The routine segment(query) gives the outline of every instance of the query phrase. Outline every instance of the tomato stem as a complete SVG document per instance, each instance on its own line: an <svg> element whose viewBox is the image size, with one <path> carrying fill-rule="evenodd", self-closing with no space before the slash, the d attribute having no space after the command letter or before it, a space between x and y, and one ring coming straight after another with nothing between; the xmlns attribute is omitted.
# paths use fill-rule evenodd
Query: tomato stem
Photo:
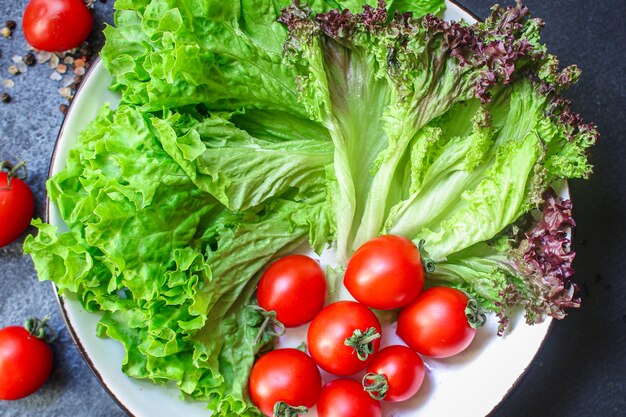
<svg viewBox="0 0 626 417"><path fill-rule="evenodd" d="M359 329L354 330L353 335L345 340L344 344L355 349L358 357L361 361L367 360L368 356L373 353L374 349L373 342L381 337L380 333L374 327L370 327L364 333Z"/></svg>
<svg viewBox="0 0 626 417"><path fill-rule="evenodd" d="M28 172L26 166L26 161L19 161L15 166L11 162L4 160L6 161L0 161L0 171L7 172L7 183L6 187L0 188L0 190L9 190L10 188L11 180L16 177L19 179L24 179L28 176Z"/></svg>
<svg viewBox="0 0 626 417"><path fill-rule="evenodd" d="M485 311L477 301L474 297L470 297L467 305L465 309L465 314L471 327L475 329L479 328L485 325L486 321L486 316Z"/></svg>
<svg viewBox="0 0 626 417"><path fill-rule="evenodd" d="M389 388L388 382L385 376L378 374L369 372L365 375L362 380L362 384L365 391L374 399L378 401L382 401L385 397Z"/></svg>
<svg viewBox="0 0 626 417"><path fill-rule="evenodd" d="M418 243L418 251L419 249L422 264L426 273L431 273L435 271L435 263L431 258L423 256L425 240L421 239Z"/></svg>
<svg viewBox="0 0 626 417"><path fill-rule="evenodd" d="M274 407L273 413L273 417L297 417L301 414L306 414L308 411L307 407L301 406L294 407L290 405L283 401L278 401Z"/></svg>
<svg viewBox="0 0 626 417"><path fill-rule="evenodd" d="M254 345L257 345L265 333L271 337L284 335L286 330L284 325L276 319L277 315L276 311L268 311L257 305L250 305L249 307L257 311L264 319L255 338L253 342ZM278 331L275 329L278 328Z"/></svg>
<svg viewBox="0 0 626 417"><path fill-rule="evenodd" d="M24 327L29 333L38 338L43 340L47 343L52 343L56 340L57 336L53 330L48 324L48 320L51 318L48 314L42 319L35 317L30 318L25 321Z"/></svg>

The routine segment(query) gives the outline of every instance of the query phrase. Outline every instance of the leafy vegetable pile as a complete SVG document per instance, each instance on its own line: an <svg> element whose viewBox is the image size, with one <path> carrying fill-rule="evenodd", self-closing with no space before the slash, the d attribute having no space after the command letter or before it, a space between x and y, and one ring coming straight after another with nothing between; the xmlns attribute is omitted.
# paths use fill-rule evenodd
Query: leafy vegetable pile
<svg viewBox="0 0 626 417"><path fill-rule="evenodd" d="M39 236L27 240L24 250L32 255L41 280L54 280L62 294L75 293L87 310L104 312L97 334L122 341L127 352L122 369L132 377L176 381L184 394L207 402L216 415L257 415L246 394L247 375L257 353L272 343L269 334L254 344L263 317L250 306L260 270L273 258L289 252L306 240L318 252L333 243L342 262L361 244L380 233L398 234L423 243L423 252L436 263L427 279L431 284L444 283L473 295L484 308L497 313L504 329L511 307L523 306L529 323L540 321L545 315L562 318L566 307L579 305L571 278L572 253L566 231L573 224L570 202L559 199L549 187L560 179L587 177L592 172L585 155L598 136L594 126L584 123L558 94L578 79L579 70L574 66L559 70L557 60L538 39L542 20L531 18L522 3L506 8L496 6L487 21L473 25L446 22L435 15L444 8L443 0L394 1L369 5L357 0L314 0L307 4L282 0L244 0L236 3L213 0L116 0L116 28L108 28L102 59L115 80L112 87L122 95L118 109L105 108L80 136L63 169L48 182L49 199L58 206L69 231L36 221ZM534 222L529 212L541 207L544 218Z"/></svg>

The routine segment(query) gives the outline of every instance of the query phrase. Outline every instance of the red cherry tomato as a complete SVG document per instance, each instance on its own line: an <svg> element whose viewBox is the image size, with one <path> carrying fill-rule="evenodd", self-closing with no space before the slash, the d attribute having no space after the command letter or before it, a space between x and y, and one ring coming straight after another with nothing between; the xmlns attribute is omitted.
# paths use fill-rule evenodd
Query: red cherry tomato
<svg viewBox="0 0 626 417"><path fill-rule="evenodd" d="M476 330L470 326L465 312L469 299L467 295L456 289L445 287L433 287L422 292L416 300L401 310L398 318L397 333L409 346L420 354L436 358L443 358L455 355L467 348L475 336Z"/></svg>
<svg viewBox="0 0 626 417"><path fill-rule="evenodd" d="M362 386L357 382L345 379L338 379L328 382L323 388L318 402L317 409L318 417L382 417L382 412L380 402L372 398L364 391Z"/></svg>
<svg viewBox="0 0 626 417"><path fill-rule="evenodd" d="M249 380L249 391L252 402L267 416L273 416L276 403L283 402L292 407L298 407L303 406L307 408L313 407L317 401L320 393L322 384L319 370L312 359L302 351L290 348L285 348L272 351L260 357L253 366Z"/></svg>
<svg viewBox="0 0 626 417"><path fill-rule="evenodd" d="M0 400L16 400L27 396L35 392L45 383L52 371L53 358L51 349L47 343L31 334L25 328L17 326L11 326L0 330Z"/></svg>
<svg viewBox="0 0 626 417"><path fill-rule="evenodd" d="M351 375L366 368L367 364L372 360L374 354L378 351L382 334L380 323L375 314L364 305L353 301L339 301L324 308L314 319L311 323L307 335L307 344L311 356L320 367L330 373L341 376ZM346 340L350 344L346 346Z"/></svg>
<svg viewBox="0 0 626 417"><path fill-rule="evenodd" d="M8 174L5 172L0 172L0 247L7 245L17 239L24 231L30 223L34 212L34 200L32 192L26 183L19 178L15 177L11 179L9 186L8 183Z"/></svg>
<svg viewBox="0 0 626 417"><path fill-rule="evenodd" d="M415 299L424 286L424 273L419 250L409 239L400 236L386 235L372 239L361 246L352 256L349 260L344 278L344 284L352 296L361 303L373 308L386 310L403 307Z"/></svg>
<svg viewBox="0 0 626 417"><path fill-rule="evenodd" d="M423 361L417 353L406 346L398 345L383 348L374 358L367 368L367 373L363 380L364 387L366 391L371 393L374 398L394 402L404 401L415 395L421 386L425 375L425 367Z"/></svg>
<svg viewBox="0 0 626 417"><path fill-rule="evenodd" d="M277 315L276 319L287 327L294 327L302 325L311 321L324 305L326 293L326 283L324 271L316 261L304 255L291 255L282 258L272 264L264 273L259 283L257 294L258 304L268 311L275 311Z"/></svg>
<svg viewBox="0 0 626 417"><path fill-rule="evenodd" d="M22 21L25 38L30 45L37 49L52 52L60 52L76 48L82 44L90 34L93 27L93 17L83 0L30 0L25 9Z"/></svg>

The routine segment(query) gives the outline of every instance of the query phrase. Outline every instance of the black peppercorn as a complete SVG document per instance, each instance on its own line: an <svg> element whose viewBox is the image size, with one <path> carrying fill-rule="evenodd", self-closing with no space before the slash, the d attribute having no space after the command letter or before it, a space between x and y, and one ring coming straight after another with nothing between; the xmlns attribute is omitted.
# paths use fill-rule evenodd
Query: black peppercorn
<svg viewBox="0 0 626 417"><path fill-rule="evenodd" d="M22 60L26 65L31 66L35 65L37 61L35 55L32 53L28 53L22 57Z"/></svg>

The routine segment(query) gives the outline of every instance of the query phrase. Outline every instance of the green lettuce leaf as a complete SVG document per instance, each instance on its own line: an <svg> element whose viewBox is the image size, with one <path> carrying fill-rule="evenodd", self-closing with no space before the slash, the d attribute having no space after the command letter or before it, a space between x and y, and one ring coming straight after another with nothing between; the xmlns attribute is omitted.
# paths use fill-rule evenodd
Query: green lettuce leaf
<svg viewBox="0 0 626 417"><path fill-rule="evenodd" d="M277 20L282 10L291 4L291 0L247 0L234 2L210 0L116 0L115 27L105 28L106 42L101 54L106 67L115 78L114 89L123 93L123 102L135 104L147 110L159 110L163 107L178 107L194 104L203 104L212 109L230 111L241 108L274 109L304 115L304 110L297 100L297 90L292 71L282 63L283 47L288 32ZM442 11L444 0L390 2L389 7L402 12L413 10L420 14ZM348 1L314 0L309 3L317 12L324 12L336 8L360 9L364 5L375 1L352 0Z"/></svg>
<svg viewBox="0 0 626 417"><path fill-rule="evenodd" d="M295 114L299 112L294 81L287 68L282 65L282 47L287 31L275 20L285 2L266 0L231 2L200 0L159 0L155 1L116 1L115 28L109 26L105 31L107 40L101 55L107 68L115 78L114 89L122 92L122 100L149 110L160 110L163 106L174 107L203 103L213 109L236 109L242 107L287 109Z"/></svg>
<svg viewBox="0 0 626 417"><path fill-rule="evenodd" d="M296 4L285 11L280 20L290 29L286 49L300 89L300 99L312 118L327 127L335 147L334 167L336 182L330 195L336 217L338 254L344 261L359 245L381 233L394 233L425 241L424 249L437 262L478 242L488 240L541 202L541 193L558 178L586 177L590 170L585 154L597 135L593 126L583 124L556 93L574 81L578 72L571 67L559 72L554 59L539 42L540 21L529 18L526 7L495 8L491 17L481 24L449 23L431 15L419 18L398 14L391 20L383 3L357 14L336 11L320 14Z"/></svg>
<svg viewBox="0 0 626 417"><path fill-rule="evenodd" d="M66 168L49 181L49 194L70 229L61 234L52 226L37 221L38 235L27 239L24 250L33 257L40 278L53 280L61 293L74 292L87 310L105 312L97 332L121 341L126 352L122 369L130 376L150 379L156 382L175 381L186 395L209 402L209 406L223 415L257 415L246 394L247 374L257 353L272 341L264 334L259 343L254 342L263 319L257 312L249 308L259 270L275 257L293 250L307 239L322 245L328 241L329 225L324 226L326 199L324 189L312 187L300 193L287 192L245 211L231 211L210 194L199 188L167 153L159 140L158 127L166 122L132 107L123 105L114 112L105 107L83 133L69 156ZM171 113L170 120L183 117Z"/></svg>
<svg viewBox="0 0 626 417"><path fill-rule="evenodd" d="M320 126L303 119L296 119L288 115L263 112L245 114L245 124L251 127L249 132L239 128L231 122L232 114L212 115L201 120L176 114L164 119L154 119L153 123L163 147L179 164L199 188L212 194L224 205L233 210L244 210L258 205L293 188L305 193L312 189L324 190L326 181L325 176L326 167L332 163L333 147L325 131ZM285 139L282 134L289 129L295 130L290 139ZM262 137L253 137L254 131Z"/></svg>

